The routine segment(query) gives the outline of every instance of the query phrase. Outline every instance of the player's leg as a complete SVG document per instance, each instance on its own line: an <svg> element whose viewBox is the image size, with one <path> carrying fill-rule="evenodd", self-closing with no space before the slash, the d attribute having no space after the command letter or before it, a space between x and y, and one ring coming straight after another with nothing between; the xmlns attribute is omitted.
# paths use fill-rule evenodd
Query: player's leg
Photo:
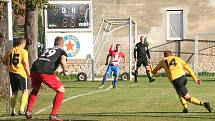
<svg viewBox="0 0 215 121"><path fill-rule="evenodd" d="M188 107L185 99L178 94L179 99L183 107L183 113L188 113Z"/></svg>
<svg viewBox="0 0 215 121"><path fill-rule="evenodd" d="M114 79L112 83L114 89L115 87L116 89L118 82L118 78L119 70L118 66L114 66L113 73L114 71L113 76L114 74Z"/></svg>
<svg viewBox="0 0 215 121"><path fill-rule="evenodd" d="M172 83L178 95L179 99L180 100L183 107L183 113L188 113L188 108L186 103L186 99L185 101L184 96L188 91L185 86L187 82L187 80L185 76L181 76L183 77L180 77L172 81Z"/></svg>
<svg viewBox="0 0 215 121"><path fill-rule="evenodd" d="M201 105L205 102L202 102L198 99L193 97L188 93L186 93L183 97L184 99L196 105Z"/></svg>
<svg viewBox="0 0 215 121"><path fill-rule="evenodd" d="M134 75L134 82L137 83L137 80L139 67L136 67Z"/></svg>
<svg viewBox="0 0 215 121"><path fill-rule="evenodd" d="M37 98L37 97L41 84L42 80L41 82L41 77L40 73L35 72L31 72L31 77L32 91L31 91L29 96L28 103L26 111L26 119L31 119L32 117L32 109L33 105L35 102Z"/></svg>
<svg viewBox="0 0 215 121"><path fill-rule="evenodd" d="M184 100L185 99L190 102L196 105L203 106L210 112L212 112L212 107L211 107L209 102L205 102L201 101L198 99L194 97L190 96L190 94L188 93L184 96Z"/></svg>
<svg viewBox="0 0 215 121"><path fill-rule="evenodd" d="M29 96L27 108L27 111L32 112L32 109L33 105L37 98L38 93L40 88L38 87L33 87L31 92Z"/></svg>
<svg viewBox="0 0 215 121"><path fill-rule="evenodd" d="M196 105L203 105L204 102L203 102L196 98L191 96L190 95L188 92L187 87L186 89L187 78L184 76L180 77L177 81L178 81L177 91L179 95L180 94L185 100L190 102Z"/></svg>
<svg viewBox="0 0 215 121"><path fill-rule="evenodd" d="M177 79L172 82L175 88L179 95L183 97L186 101L190 102L196 105L203 106L210 112L212 111L212 108L211 108L209 103L207 102L203 102L196 98L191 96L190 95L188 92L187 88L185 86L187 82L187 78L184 76L181 77Z"/></svg>
<svg viewBox="0 0 215 121"><path fill-rule="evenodd" d="M108 76L110 76L112 73L112 65L109 65L106 71L104 76L103 77L102 83L100 87L101 88L103 88Z"/></svg>
<svg viewBox="0 0 215 121"><path fill-rule="evenodd" d="M17 99L18 90L19 82L16 77L16 74L15 73L11 73L10 71L9 75L10 79L10 84L12 91L12 95L10 101L11 105L11 109L12 113L11 111L11 116L15 116L16 114L15 108Z"/></svg>
<svg viewBox="0 0 215 121"><path fill-rule="evenodd" d="M147 76L149 80L149 82L152 82L156 80L152 78L151 74L151 70L148 62L147 59L144 59L143 61L143 65L145 68Z"/></svg>
<svg viewBox="0 0 215 121"><path fill-rule="evenodd" d="M27 79L19 75L18 74L19 81L19 85L20 83L19 87L22 91L20 102L19 115L25 115L25 108L27 103L28 97L28 92L27 83Z"/></svg>
<svg viewBox="0 0 215 121"><path fill-rule="evenodd" d="M11 116L15 116L16 114L15 108L16 104L17 97L18 91L12 91L11 102L10 100L11 104L11 109L12 113L11 111Z"/></svg>
<svg viewBox="0 0 215 121"><path fill-rule="evenodd" d="M134 82L137 83L138 79L137 80L138 75L138 71L142 63L141 59L137 59L136 67L134 75L135 80L134 78Z"/></svg>
<svg viewBox="0 0 215 121"><path fill-rule="evenodd" d="M151 73L150 69L151 70L149 66L145 66L147 76L149 80L149 82L152 82L156 80L153 78L152 78Z"/></svg>
<svg viewBox="0 0 215 121"><path fill-rule="evenodd" d="M61 104L64 97L65 90L62 84L55 74L49 75L51 74L43 74L43 82L51 88L56 91L56 93L55 97L53 101L53 107L49 117L51 121L62 121L62 119L59 119L57 116L57 114Z"/></svg>
<svg viewBox="0 0 215 121"><path fill-rule="evenodd" d="M57 112L62 102L64 96L65 90L63 86L63 84L61 87L56 90L56 95L53 102L53 108L51 114L53 115L57 115Z"/></svg>
<svg viewBox="0 0 215 121"><path fill-rule="evenodd" d="M25 115L25 108L27 104L28 98L28 90L22 90L22 94L21 97L20 102L19 115Z"/></svg>

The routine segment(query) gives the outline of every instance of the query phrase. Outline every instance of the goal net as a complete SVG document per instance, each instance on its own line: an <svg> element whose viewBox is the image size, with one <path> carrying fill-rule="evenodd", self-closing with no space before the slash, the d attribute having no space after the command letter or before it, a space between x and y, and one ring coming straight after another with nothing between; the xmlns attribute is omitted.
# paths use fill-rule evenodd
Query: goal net
<svg viewBox="0 0 215 121"><path fill-rule="evenodd" d="M94 72L91 72L91 70L88 70L88 76L90 72L91 73L93 73L94 79L97 80L97 79L101 80L101 77L105 74L107 67L105 64L108 51L112 43L114 43L113 49L114 47L115 49L116 44L120 44L121 46L121 50L125 53L127 62L125 68L122 68L123 63L122 65L123 60L121 60L120 69L120 74L127 72L130 76L131 74L132 69L133 63L132 65L133 59L132 61L133 56L133 52L134 44L136 40L136 23L129 18L130 19L121 19L111 18L108 18L104 19L100 27L95 40L94 43L94 66L93 68Z"/></svg>
<svg viewBox="0 0 215 121"><path fill-rule="evenodd" d="M198 33L195 38L195 47L194 66L194 70L197 76L199 77L203 77L210 78L215 76L215 33Z"/></svg>

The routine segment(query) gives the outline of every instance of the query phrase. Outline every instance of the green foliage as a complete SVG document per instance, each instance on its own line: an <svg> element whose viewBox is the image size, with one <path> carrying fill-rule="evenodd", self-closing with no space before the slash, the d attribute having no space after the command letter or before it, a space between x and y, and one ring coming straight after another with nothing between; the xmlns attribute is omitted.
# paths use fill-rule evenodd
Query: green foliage
<svg viewBox="0 0 215 121"><path fill-rule="evenodd" d="M77 74L68 74L67 76L59 73L58 71L57 75L60 79L61 80L69 80L67 79L72 80L76 80L77 78Z"/></svg>
<svg viewBox="0 0 215 121"><path fill-rule="evenodd" d="M12 0L12 4L13 10L15 17L19 18L17 17L21 15L22 16L24 16L25 12L25 4L24 0L18 0L20 1L14 0Z"/></svg>
<svg viewBox="0 0 215 121"><path fill-rule="evenodd" d="M44 23L42 18L41 11L38 16L38 39L37 39L40 44L38 47L38 56L42 54L44 48L43 43L44 45L45 37L44 24L42 23Z"/></svg>
<svg viewBox="0 0 215 121"><path fill-rule="evenodd" d="M28 9L32 11L36 8L40 9L39 10L44 8L46 4L47 6L48 4L48 0L25 0L25 2L28 7Z"/></svg>
<svg viewBox="0 0 215 121"><path fill-rule="evenodd" d="M214 78L215 74L215 73L204 71L206 72L200 72L199 71L198 76L213 76Z"/></svg>
<svg viewBox="0 0 215 121"><path fill-rule="evenodd" d="M25 16L25 9L27 5L27 9L31 10L32 11L36 8L40 9L39 10L43 9L45 5L48 5L49 7L48 0L12 0L12 5L15 16L17 17L21 15L21 16Z"/></svg>
<svg viewBox="0 0 215 121"><path fill-rule="evenodd" d="M18 23L18 19L16 18L14 19L13 28L13 33L14 35L12 36L18 36L19 31L18 27L19 29Z"/></svg>
<svg viewBox="0 0 215 121"><path fill-rule="evenodd" d="M33 9L37 8L41 9L45 8L43 7L48 4L48 0L26 0L26 3L30 3L30 4Z"/></svg>

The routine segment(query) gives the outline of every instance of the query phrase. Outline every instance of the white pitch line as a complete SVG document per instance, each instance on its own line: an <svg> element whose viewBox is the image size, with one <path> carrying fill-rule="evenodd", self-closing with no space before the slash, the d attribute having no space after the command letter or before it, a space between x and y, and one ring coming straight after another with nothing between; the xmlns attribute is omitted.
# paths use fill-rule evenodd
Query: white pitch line
<svg viewBox="0 0 215 121"><path fill-rule="evenodd" d="M99 92L102 92L107 91L112 88L112 84L111 86L103 90L99 90L86 93L74 96L67 98L66 99L62 101L62 104L66 102L77 98L80 97L92 94ZM49 106L44 108L40 110L35 113L36 115L41 113L42 112L46 111L47 109L52 108L53 105L49 105Z"/></svg>

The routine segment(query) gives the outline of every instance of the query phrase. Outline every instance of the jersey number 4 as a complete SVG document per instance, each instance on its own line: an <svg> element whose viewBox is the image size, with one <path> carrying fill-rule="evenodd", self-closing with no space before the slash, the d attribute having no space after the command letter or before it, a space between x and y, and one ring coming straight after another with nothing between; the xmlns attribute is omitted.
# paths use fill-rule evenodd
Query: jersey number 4
<svg viewBox="0 0 215 121"><path fill-rule="evenodd" d="M167 62L169 61L165 60L166 65L169 69L169 66L173 65L176 66L177 64L175 60L176 59L172 59L169 63Z"/></svg>

